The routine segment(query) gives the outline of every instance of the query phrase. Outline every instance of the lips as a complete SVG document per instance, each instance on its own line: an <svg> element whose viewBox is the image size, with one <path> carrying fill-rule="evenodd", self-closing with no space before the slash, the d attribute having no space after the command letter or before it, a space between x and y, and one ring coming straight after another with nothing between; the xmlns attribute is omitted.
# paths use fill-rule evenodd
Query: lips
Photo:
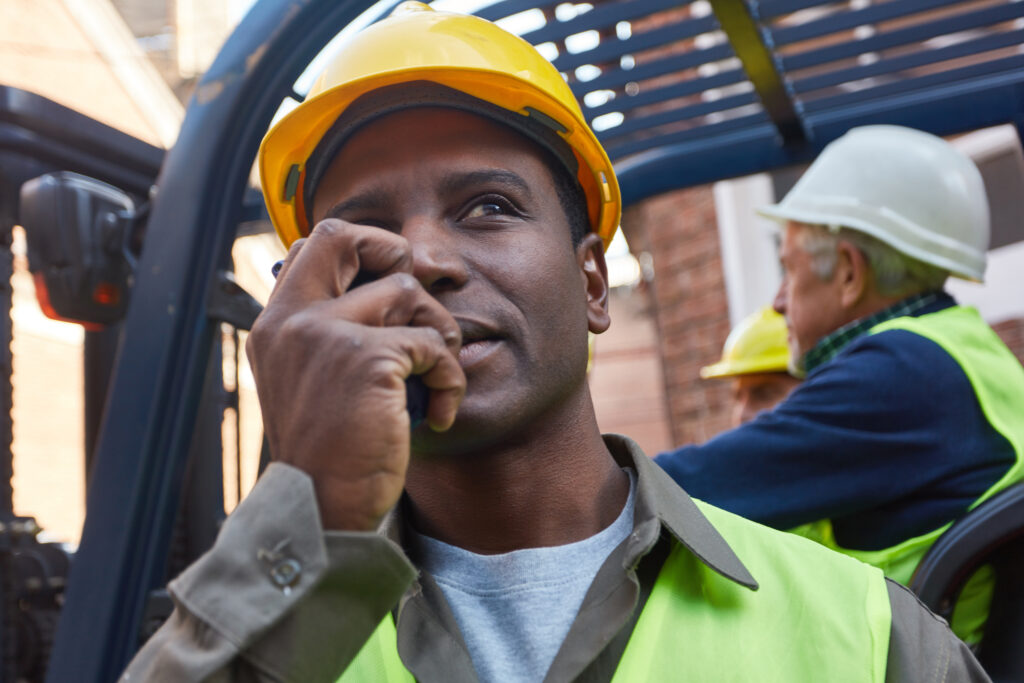
<svg viewBox="0 0 1024 683"><path fill-rule="evenodd" d="M465 368L480 361L492 353L501 343L504 336L491 325L470 319L457 317L456 319L462 334L462 346L459 351L458 358L461 366Z"/></svg>

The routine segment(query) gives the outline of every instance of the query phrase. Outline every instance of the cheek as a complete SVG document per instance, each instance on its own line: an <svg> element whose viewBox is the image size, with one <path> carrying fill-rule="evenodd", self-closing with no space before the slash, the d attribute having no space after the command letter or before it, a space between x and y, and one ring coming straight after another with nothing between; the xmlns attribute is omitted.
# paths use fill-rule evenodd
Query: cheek
<svg viewBox="0 0 1024 683"><path fill-rule="evenodd" d="M774 407L776 401L774 398L764 397L757 397L759 398L752 399L749 405L749 410L756 412L760 412L769 410Z"/></svg>
<svg viewBox="0 0 1024 683"><path fill-rule="evenodd" d="M790 294L788 314L792 322L803 332L812 321L813 316L809 314L815 309L815 300L818 294L814 282L809 282L805 279L793 280Z"/></svg>

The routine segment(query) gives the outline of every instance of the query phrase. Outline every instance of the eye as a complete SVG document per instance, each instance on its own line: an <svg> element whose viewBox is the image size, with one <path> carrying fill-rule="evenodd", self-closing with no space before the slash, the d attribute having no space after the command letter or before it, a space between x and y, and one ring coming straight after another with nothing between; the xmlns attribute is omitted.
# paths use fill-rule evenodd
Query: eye
<svg viewBox="0 0 1024 683"><path fill-rule="evenodd" d="M492 202L486 202L475 205L466 215L467 218L473 218L485 216L498 215L504 212L499 204Z"/></svg>
<svg viewBox="0 0 1024 683"><path fill-rule="evenodd" d="M518 216L520 213L511 202L507 199L498 195L489 195L475 199L469 203L468 209L463 215L463 219L474 219L495 216Z"/></svg>

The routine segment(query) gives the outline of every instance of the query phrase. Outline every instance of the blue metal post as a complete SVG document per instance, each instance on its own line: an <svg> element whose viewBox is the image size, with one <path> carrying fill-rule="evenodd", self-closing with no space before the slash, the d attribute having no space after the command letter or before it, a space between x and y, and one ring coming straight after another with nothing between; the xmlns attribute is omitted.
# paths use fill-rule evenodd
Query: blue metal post
<svg viewBox="0 0 1024 683"><path fill-rule="evenodd" d="M76 555L48 675L51 682L106 683L115 679L137 648L140 618L149 592L164 583L168 543L179 500L184 467L216 323L207 320L206 297L218 269L227 265L249 173L260 140L276 110L308 63L331 38L365 9L366 2L329 0L262 0L248 13L199 84L176 143L162 168L105 416L96 451L81 545Z"/></svg>

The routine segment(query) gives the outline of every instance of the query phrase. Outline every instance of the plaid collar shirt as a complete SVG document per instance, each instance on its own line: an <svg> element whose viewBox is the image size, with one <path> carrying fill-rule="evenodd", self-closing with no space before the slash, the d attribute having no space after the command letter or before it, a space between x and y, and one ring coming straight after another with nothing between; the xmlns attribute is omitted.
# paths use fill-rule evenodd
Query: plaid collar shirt
<svg viewBox="0 0 1024 683"><path fill-rule="evenodd" d="M873 327L891 319L915 314L936 303L948 301L952 305L952 298L942 290L920 293L906 298L889 307L869 316L850 322L824 337L809 351L805 354L803 365L808 374L832 359L851 342L865 334Z"/></svg>

